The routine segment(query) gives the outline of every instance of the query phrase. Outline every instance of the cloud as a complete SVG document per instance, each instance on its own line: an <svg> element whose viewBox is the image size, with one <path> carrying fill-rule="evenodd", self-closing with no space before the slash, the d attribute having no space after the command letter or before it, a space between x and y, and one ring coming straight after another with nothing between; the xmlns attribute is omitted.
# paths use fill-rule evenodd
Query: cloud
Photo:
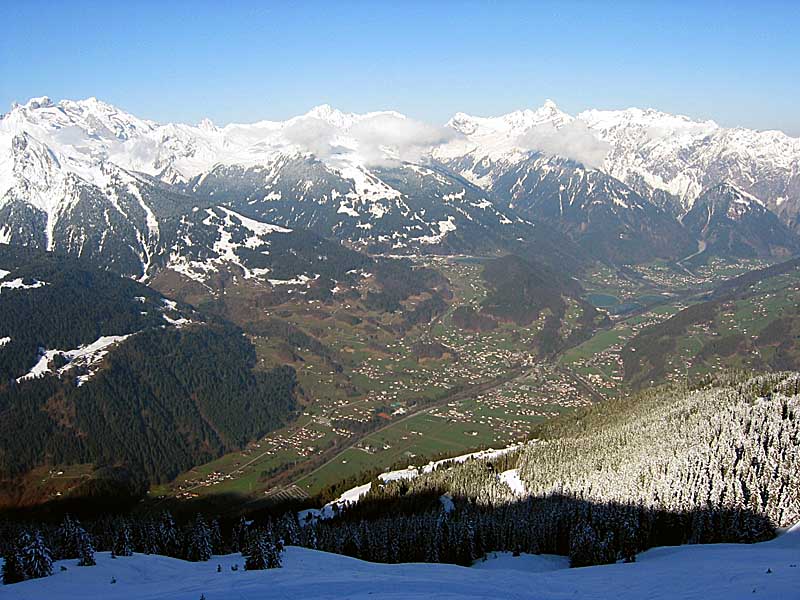
<svg viewBox="0 0 800 600"><path fill-rule="evenodd" d="M582 121L574 120L558 128L554 127L551 123L545 123L531 128L518 138L517 143L522 149L536 151L550 155L557 155L581 163L588 168L600 168L610 148L609 144L599 139Z"/></svg>
<svg viewBox="0 0 800 600"><path fill-rule="evenodd" d="M283 135L288 142L299 146L312 153L321 160L330 157L334 149L332 143L337 131L333 125L321 119L314 117L309 117L296 120L283 129Z"/></svg>
<svg viewBox="0 0 800 600"><path fill-rule="evenodd" d="M392 166L401 161L417 162L433 147L444 144L458 136L457 132L449 128L435 126L399 115L381 114L368 117L357 122L350 128L349 134L357 141L359 154L368 166Z"/></svg>
<svg viewBox="0 0 800 600"><path fill-rule="evenodd" d="M282 130L286 141L312 153L322 161L351 152L358 155L361 161L368 166L393 166L402 161L417 162L432 148L447 142L460 134L448 128L434 126L397 114L386 113L369 116L358 120L348 127L342 128L316 117L307 117L296 120ZM347 148L336 144L338 137L341 143L347 143Z"/></svg>

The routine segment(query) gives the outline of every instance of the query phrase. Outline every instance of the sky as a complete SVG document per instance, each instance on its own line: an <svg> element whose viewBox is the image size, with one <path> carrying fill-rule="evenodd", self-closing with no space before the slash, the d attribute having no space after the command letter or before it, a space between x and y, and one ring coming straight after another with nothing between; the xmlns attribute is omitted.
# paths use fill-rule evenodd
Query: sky
<svg viewBox="0 0 800 600"><path fill-rule="evenodd" d="M208 116L217 124L289 118L324 102L350 113L392 109L428 122L443 123L457 111L486 116L539 106L549 97L571 115L588 108L615 109L638 105L715 121L722 125L781 130L800 137L800 1L654 1L518 2L401 0L397 1L259 2L162 1L0 0L3 30L0 40L0 112L33 96L76 99L95 96L146 119L195 123Z"/></svg>

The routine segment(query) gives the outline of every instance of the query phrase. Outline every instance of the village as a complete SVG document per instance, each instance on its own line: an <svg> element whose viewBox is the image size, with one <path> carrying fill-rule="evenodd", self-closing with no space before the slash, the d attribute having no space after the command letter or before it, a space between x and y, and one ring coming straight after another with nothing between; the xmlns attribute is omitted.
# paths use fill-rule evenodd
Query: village
<svg viewBox="0 0 800 600"><path fill-rule="evenodd" d="M503 325L488 331L468 331L455 326L449 318L455 305L469 305L478 310L487 293L479 278L480 266L472 262L428 259L422 263L444 269L457 288L459 301L427 329L400 338L378 337L359 327L349 328L347 337L340 335L339 351L354 358L346 379L350 391L342 393L342 375L323 362L307 360L299 372L301 380L327 386L296 423L267 435L216 468L193 470L178 482L174 492L186 496L198 495L204 489L238 487L245 478L258 488L260 475L280 471L282 465L308 459L330 449L352 447L370 456L392 455L401 445L410 459L432 434L410 421L412 425L396 428L414 415L424 415L440 428L458 431L474 447L526 439L538 423L573 409L625 392L622 350L641 330L668 319L688 304L670 299L671 291L683 286L703 286L717 279L717 273L729 265L713 265L677 275L665 265L651 264L634 268L652 291L643 296L642 281L629 280L606 268L599 268L591 277L593 288L614 290L606 296L619 306L645 301L653 305L630 316L608 307L613 326L563 354L556 362L541 359L531 350L544 322L541 318L524 328ZM684 353L667 361L665 380L680 381L694 366L693 355ZM485 390L453 401L448 398L471 386L489 385L502 374L513 372L518 375ZM441 344L442 356L418 356L416 352L419 342ZM577 308L571 301L562 334L570 334ZM767 311L768 294L753 310L754 319ZM693 333L705 339L717 335L701 325ZM724 322L728 317L732 308L720 315ZM379 437L371 434L376 430L385 431ZM334 333L334 324L325 327Z"/></svg>

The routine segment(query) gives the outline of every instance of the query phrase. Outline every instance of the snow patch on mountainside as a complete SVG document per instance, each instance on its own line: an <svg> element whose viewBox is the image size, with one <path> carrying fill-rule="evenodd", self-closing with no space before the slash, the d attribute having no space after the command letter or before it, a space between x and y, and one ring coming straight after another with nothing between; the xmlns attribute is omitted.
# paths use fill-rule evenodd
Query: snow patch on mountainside
<svg viewBox="0 0 800 600"><path fill-rule="evenodd" d="M508 486L515 495L521 497L526 495L527 491L524 483L519 476L519 473L517 469L513 469L502 472L500 475L500 480Z"/></svg>
<svg viewBox="0 0 800 600"><path fill-rule="evenodd" d="M26 284L22 278L17 278L10 281L0 281L0 294L4 288L5 289L19 290L34 289L40 288L48 284L46 282L35 280L31 283Z"/></svg>
<svg viewBox="0 0 800 600"><path fill-rule="evenodd" d="M203 282L212 274L227 266L235 266L242 270L244 278L249 279L265 274L269 270L248 268L237 252L242 248L255 249L270 245L269 236L276 233L289 234L292 229L255 220L223 206L204 209L205 217L199 227L183 216L180 223L182 228L169 256L167 268L198 282ZM210 254L197 259L187 256L187 250L209 244L205 236L209 233L214 236L209 248ZM239 239L246 233L244 240Z"/></svg>
<svg viewBox="0 0 800 600"><path fill-rule="evenodd" d="M129 338L131 334L118 336L102 336L95 341L91 343L72 350L50 350L40 349L40 358L28 373L16 379L17 383L27 380L38 378L53 372L53 362L57 355L68 363L55 371L59 376L73 368L82 367L87 369L99 363L105 356L111 347ZM77 386L81 385L90 379L93 373L90 372L77 377Z"/></svg>
<svg viewBox="0 0 800 600"><path fill-rule="evenodd" d="M469 460L489 460L494 459L519 449L523 444L514 444L505 448L499 449L488 449L465 454L451 458L432 461L420 467L410 466L405 469L391 471L378 475L378 480L384 483L392 481L413 479L422 474L430 473L447 465L464 463ZM298 512L298 518L302 524L317 519L326 519L333 518L339 510L356 503L371 490L371 482L349 489L338 498L326 504L320 509L306 509Z"/></svg>

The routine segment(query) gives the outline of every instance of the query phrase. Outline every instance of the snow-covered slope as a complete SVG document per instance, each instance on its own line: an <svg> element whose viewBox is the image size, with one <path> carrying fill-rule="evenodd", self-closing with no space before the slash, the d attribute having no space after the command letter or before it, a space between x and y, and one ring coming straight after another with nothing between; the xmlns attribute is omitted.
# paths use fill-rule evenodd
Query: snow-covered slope
<svg viewBox="0 0 800 600"><path fill-rule="evenodd" d="M244 571L242 555L215 556L209 562L191 563L155 555L139 555L111 559L108 553L98 553L95 567L77 567L74 560L58 562L53 576L2 587L2 596L11 600L98 598L113 600L198 600L202 596L210 600L229 600L270 598L361 599L384 598L421 599L515 599L560 600L567 597L588 600L694 599L715 600L798 598L800 531L795 529L769 542L749 545L725 544L655 548L639 555L635 563L568 569L566 558L551 556L492 554L471 568L437 564L378 564L297 547L286 548L283 568L264 571ZM230 570L235 563L240 570Z"/></svg>
<svg viewBox="0 0 800 600"><path fill-rule="evenodd" d="M536 238L530 224L493 206L485 191L441 169L424 166L430 149L459 136L450 128L429 126L394 112L348 114L324 105L284 122L263 121L248 125L234 124L219 128L205 120L201 125L159 124L141 119L95 99L54 103L43 97L15 107L0 119L0 240L96 257L130 275L151 276L158 245L175 245L163 237L163 220L199 206L225 205L247 216L293 228L307 228L325 236L386 251L493 251L512 240Z"/></svg>
<svg viewBox="0 0 800 600"><path fill-rule="evenodd" d="M760 198L787 222L796 225L800 206L800 138L793 138L779 131L757 131L740 128L724 128L712 121L700 121L651 109L587 110L573 117L557 109L554 103L547 101L540 109L514 112L495 118L475 117L458 113L447 124L464 136L432 151L434 156L473 181L492 186L498 171L525 160L526 151L538 151L571 159L590 167L599 168L630 186L644 197L651 198L659 204L675 201L679 212L686 212L703 191L723 180L729 180L744 190Z"/></svg>
<svg viewBox="0 0 800 600"><path fill-rule="evenodd" d="M570 117L549 100L541 107L486 119L458 113L444 127L430 126L395 112L345 113L325 105L285 121L266 121L217 127L207 120L197 125L152 123L94 98L54 103L44 96L16 106L0 118L0 242L29 245L96 259L127 275L146 278L154 274L159 247L175 245L163 235L164 220L200 207L222 205L244 216L294 229L310 229L320 235L383 252L455 252L486 253L515 251L516 240L552 249L554 231L534 230L539 208L518 215L519 194L530 196L530 206L542 206L538 188L527 189L518 179L535 170L552 180L552 160L577 164L606 183L591 186L583 201L569 200L571 206L592 207L620 222L597 233L605 243L656 228L665 238L674 235L675 221L656 214L653 203L673 217L686 212L701 191L725 179L759 198L793 228L800 213L800 142L781 133L729 129L651 110L589 111ZM633 260L663 255L657 240L644 235L640 242L657 246L632 256ZM619 180L642 199L632 204L607 190L620 187ZM564 234L597 219L582 209L576 222L557 229ZM569 188L572 175L557 184Z"/></svg>

